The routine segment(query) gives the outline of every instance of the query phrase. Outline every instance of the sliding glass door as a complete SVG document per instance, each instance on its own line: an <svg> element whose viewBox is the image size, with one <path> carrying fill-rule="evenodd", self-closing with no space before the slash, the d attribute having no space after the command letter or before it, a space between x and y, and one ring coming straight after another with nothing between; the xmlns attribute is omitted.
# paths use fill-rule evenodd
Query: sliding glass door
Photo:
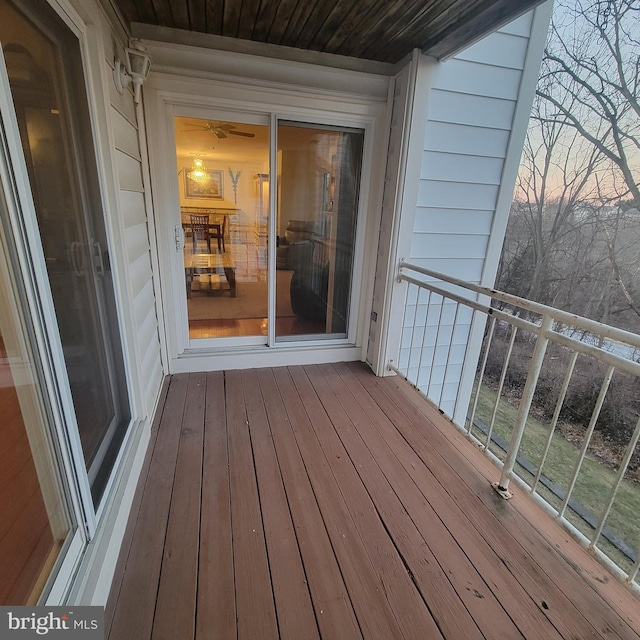
<svg viewBox="0 0 640 640"><path fill-rule="evenodd" d="M93 503L97 509L112 470L130 418L110 259L107 243L79 40L46 3L0 0L0 40L9 83L14 114L18 126L23 156L20 161L28 173L31 203L23 209L35 211L41 246L31 249L43 252L47 270L47 286L51 294Z"/></svg>
<svg viewBox="0 0 640 640"><path fill-rule="evenodd" d="M267 117L255 118L248 122L240 116L215 114L210 118L174 117L177 188L179 198L179 226L184 238L180 268L184 270L184 277L189 339L225 339L226 344L266 343L268 319L269 141L269 126Z"/></svg>
<svg viewBox="0 0 640 640"><path fill-rule="evenodd" d="M184 240L175 247L183 255L178 265L185 284L178 295L186 297L188 333L191 346L236 346L300 340L345 339L348 334L364 132L359 130L280 120L272 130L269 117L214 112L208 117L174 116L176 172L179 209L172 216L172 223ZM275 142L269 134L275 130Z"/></svg>
<svg viewBox="0 0 640 640"><path fill-rule="evenodd" d="M6 202L0 189L0 436L2 443L0 450L0 494L2 501L0 512L0 605L36 604L52 569L78 527L66 498L64 483L57 464L56 439L51 429L42 392L39 364L31 342L33 328L23 305L25 296L9 226Z"/></svg>
<svg viewBox="0 0 640 640"><path fill-rule="evenodd" d="M292 122L280 122L278 128L278 182L276 284L276 339L280 341L304 338L343 338L347 336L355 242L363 142L363 131L324 127Z"/></svg>

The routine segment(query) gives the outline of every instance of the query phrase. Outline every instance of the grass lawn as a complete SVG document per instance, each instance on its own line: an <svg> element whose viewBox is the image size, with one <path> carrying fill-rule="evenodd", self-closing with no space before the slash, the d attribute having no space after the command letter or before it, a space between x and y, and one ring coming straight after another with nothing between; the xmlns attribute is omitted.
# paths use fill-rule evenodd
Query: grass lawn
<svg viewBox="0 0 640 640"><path fill-rule="evenodd" d="M572 496L598 518L604 509L617 472L602 465L588 451L576 483ZM620 487L606 523L614 531L635 551L640 552L640 485L624 480ZM552 442L542 473L557 485L566 490L574 473L580 449L559 435L554 434ZM519 454L527 459L537 468L549 433L549 425L529 416L520 449ZM509 442L517 414L517 407L503 397L499 403L493 432ZM475 416L488 426L495 406L496 394L495 390L482 385ZM601 537L597 546L628 572L633 563ZM568 508L565 516L591 540L594 529ZM550 491L539 485L536 492L558 509L562 502ZM530 485L534 479L526 470L518 465L514 471ZM490 450L504 461L504 452L492 442ZM473 434L484 442L487 438L480 430L474 427Z"/></svg>

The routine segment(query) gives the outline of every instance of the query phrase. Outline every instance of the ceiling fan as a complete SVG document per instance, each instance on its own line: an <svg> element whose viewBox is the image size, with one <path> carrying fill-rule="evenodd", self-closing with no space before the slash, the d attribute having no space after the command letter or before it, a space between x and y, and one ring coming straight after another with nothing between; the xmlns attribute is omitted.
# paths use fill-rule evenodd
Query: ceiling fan
<svg viewBox="0 0 640 640"><path fill-rule="evenodd" d="M221 121L207 121L204 126L192 124L185 125L193 128L185 130L187 131L204 131L212 133L219 139L223 139L228 137L228 135L232 135L250 138L254 138L256 134L245 131L237 130L237 127L233 124Z"/></svg>

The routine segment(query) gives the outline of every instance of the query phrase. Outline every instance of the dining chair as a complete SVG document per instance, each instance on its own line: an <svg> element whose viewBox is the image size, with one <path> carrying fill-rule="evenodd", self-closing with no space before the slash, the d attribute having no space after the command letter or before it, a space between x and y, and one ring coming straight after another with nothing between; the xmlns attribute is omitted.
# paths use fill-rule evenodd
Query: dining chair
<svg viewBox="0 0 640 640"><path fill-rule="evenodd" d="M190 219L192 232L193 250L193 254L198 253L197 249L198 239L206 241L207 247L207 252L211 254L211 238L208 214L191 214Z"/></svg>
<svg viewBox="0 0 640 640"><path fill-rule="evenodd" d="M225 241L226 232L227 226L227 215L222 215L220 221L220 218L216 219L210 226L211 234L212 237L216 238L218 246L218 251L226 252Z"/></svg>

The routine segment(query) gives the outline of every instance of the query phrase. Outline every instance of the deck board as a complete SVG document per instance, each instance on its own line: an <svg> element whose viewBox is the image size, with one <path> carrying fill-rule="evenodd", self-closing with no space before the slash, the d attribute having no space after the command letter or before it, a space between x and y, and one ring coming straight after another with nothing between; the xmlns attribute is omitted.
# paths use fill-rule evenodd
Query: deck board
<svg viewBox="0 0 640 640"><path fill-rule="evenodd" d="M373 464L361 453L357 463L367 475L366 485L373 486L372 470L378 467L407 513L409 520L421 531L430 533L422 543L426 549L409 546L406 550L406 561L414 576L419 577L440 626L457 625L446 632L449 637L483 637L481 629L495 637L513 638L519 637L520 633L508 616L496 596L486 584L463 550L456 542L455 536L445 526L420 490L420 480L416 481L394 456L406 448L391 424L389 429L377 431L375 420L385 420L384 414L377 414L369 399L368 413L361 407L350 406L351 419L359 433L362 444L368 447L371 453ZM433 584L433 576L423 576L421 562L426 551L442 572L442 579ZM344 380L328 371L324 371L329 374L329 381L343 403L347 404L353 397L344 384ZM409 523L399 523L397 514L386 519L387 526L392 530L395 539L401 541L407 534ZM407 457L408 465L421 469L415 456ZM349 451L357 452L359 443L355 440L349 444ZM443 568L438 563L437 557L447 557L447 562ZM450 598L460 606L453 613ZM360 402L367 404L363 398L355 398ZM498 596L505 597L504 593L498 592Z"/></svg>
<svg viewBox="0 0 640 640"><path fill-rule="evenodd" d="M437 625L415 585L393 538L389 535L369 492L332 425L341 432L350 430L351 426L347 415L340 408L333 395L313 367L310 372L306 368L295 375L294 382L302 398L306 398L304 405L312 429L335 479L335 484L343 499L368 557L382 587L382 592L397 624L402 638L442 637ZM318 483L326 484L325 478L321 476Z"/></svg>
<svg viewBox="0 0 640 640"><path fill-rule="evenodd" d="M383 637L390 640L402 637L398 623L383 591L383 586L373 565L336 480L315 436L305 407L316 397L296 387L287 370L276 370L276 379L281 392L286 393L285 405L296 441L306 467L327 530L337 558L364 637L373 639ZM301 369L295 369L293 376L302 375ZM319 419L321 415L316 415L313 419Z"/></svg>
<svg viewBox="0 0 640 640"><path fill-rule="evenodd" d="M159 640L172 640L176 638L193 637L195 620L199 538L200 527L202 465L204 437L204 425L206 374L189 374L188 385L180 434L167 532L165 542L153 629L153 637ZM176 592L180 594L180 598L175 597Z"/></svg>
<svg viewBox="0 0 640 640"><path fill-rule="evenodd" d="M261 504L269 507L262 510L275 603L278 613L278 626L282 640L297 640L304 637L313 640L319 638L313 607L290 513L262 396L250 391L259 387L257 374L254 370L245 372L242 377L250 432Z"/></svg>
<svg viewBox="0 0 640 640"><path fill-rule="evenodd" d="M450 492L451 498L462 506L473 528L499 551L503 550L501 560L504 566L529 593L531 600L555 626L563 637L595 638L600 637L637 638L637 634L626 626L618 615L596 595L586 582L580 580L576 583L575 569L566 562L558 562L557 553L543 538L539 532L514 509L506 508L504 501L482 483L467 464L455 464L452 468L453 454L446 461L442 454L447 441L441 433L435 434L432 440L426 440L420 430L423 416L417 415L415 421L400 424L399 429L419 454L423 461L428 460L430 469L449 486L462 479L473 492ZM411 411L400 399L389 393L388 397L400 410ZM476 497L480 498L482 508L478 508ZM547 515L541 522L550 521Z"/></svg>
<svg viewBox="0 0 640 640"><path fill-rule="evenodd" d="M236 594L236 608L239 640L268 639L278 637L276 617L257 482L249 433L245 400L241 371L232 371L227 374L227 390L226 394L232 523Z"/></svg>
<svg viewBox="0 0 640 640"><path fill-rule="evenodd" d="M129 521L126 528L122 543L123 552L119 556L112 581L110 597L105 608L105 637L109 636L116 605L122 584L128 557L128 551L131 547L143 496L143 491L149 472L152 456L154 451L159 429L159 425L162 418L169 387L169 378L167 378L161 389L158 405L158 410L151 427L149 443L138 481L139 486L134 495L131 507Z"/></svg>
<svg viewBox="0 0 640 640"><path fill-rule="evenodd" d="M182 422L187 389L188 375L172 376L144 488L139 487L143 494L130 546L121 548L121 556L126 555L121 585L113 607L114 611L109 638L151 638L169 512L180 430Z"/></svg>
<svg viewBox="0 0 640 640"><path fill-rule="evenodd" d="M329 638L361 639L362 636L342 574L330 540L305 467L296 444L292 426L288 418L285 407L291 387L286 388L281 395L272 370L261 370L258 375L283 480L287 489L287 496L293 520L296 524L296 532L301 555L303 560L318 626L322 637Z"/></svg>
<svg viewBox="0 0 640 640"><path fill-rule="evenodd" d="M146 472L138 490L108 607L111 640L130 638L322 638L328 640L358 638L618 638L639 640L638 599L612 578L607 579L588 556L520 490L508 504L497 497L487 482L498 474L483 455L402 380L376 378L358 363L173 376Z"/></svg>
<svg viewBox="0 0 640 640"><path fill-rule="evenodd" d="M219 638L235 638L237 633L234 576L228 448L227 436L224 374L220 372L207 373L207 388L205 410L205 431L203 461L202 500L196 625L196 640L207 640L211 638L211 630L216 629Z"/></svg>

